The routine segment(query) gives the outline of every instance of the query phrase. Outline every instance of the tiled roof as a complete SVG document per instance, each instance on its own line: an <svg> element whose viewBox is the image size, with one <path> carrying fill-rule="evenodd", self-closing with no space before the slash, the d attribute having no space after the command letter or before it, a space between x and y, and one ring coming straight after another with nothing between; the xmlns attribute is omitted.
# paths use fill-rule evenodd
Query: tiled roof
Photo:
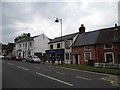
<svg viewBox="0 0 120 90"><path fill-rule="evenodd" d="M72 46L73 47L81 46L86 45L96 44L111 43L120 42L120 26L117 27L118 30L114 30L117 28L115 27L102 29L90 32L87 32L83 34L79 34L76 39Z"/></svg>
<svg viewBox="0 0 120 90"><path fill-rule="evenodd" d="M63 36L62 37L62 41L69 40L76 36L78 33L79 32L71 34L70 34ZM57 37L53 39L48 43L52 43L61 41L61 37Z"/></svg>

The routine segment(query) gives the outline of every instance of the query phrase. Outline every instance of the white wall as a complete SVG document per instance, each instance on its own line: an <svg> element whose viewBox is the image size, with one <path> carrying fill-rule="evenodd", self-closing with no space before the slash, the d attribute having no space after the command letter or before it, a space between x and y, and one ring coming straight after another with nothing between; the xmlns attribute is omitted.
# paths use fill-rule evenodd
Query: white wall
<svg viewBox="0 0 120 90"><path fill-rule="evenodd" d="M34 52L38 52L45 53L45 50L48 50L48 45L49 39L43 34L41 34L41 35L35 38L34 39L34 49L35 47Z"/></svg>

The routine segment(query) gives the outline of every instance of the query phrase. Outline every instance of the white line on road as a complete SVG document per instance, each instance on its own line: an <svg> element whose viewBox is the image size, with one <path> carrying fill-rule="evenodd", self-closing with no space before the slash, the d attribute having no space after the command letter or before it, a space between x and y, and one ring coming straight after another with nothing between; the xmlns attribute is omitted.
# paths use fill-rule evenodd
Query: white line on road
<svg viewBox="0 0 120 90"><path fill-rule="evenodd" d="M15 64L9 63L6 64L13 65Z"/></svg>
<svg viewBox="0 0 120 90"><path fill-rule="evenodd" d="M23 69L24 70L29 70L29 69L19 66L16 67Z"/></svg>
<svg viewBox="0 0 120 90"><path fill-rule="evenodd" d="M62 81L60 80L49 76L36 72L36 74L40 75L47 78L60 82L66 84L70 86L73 86L73 84L68 83L64 81Z"/></svg>

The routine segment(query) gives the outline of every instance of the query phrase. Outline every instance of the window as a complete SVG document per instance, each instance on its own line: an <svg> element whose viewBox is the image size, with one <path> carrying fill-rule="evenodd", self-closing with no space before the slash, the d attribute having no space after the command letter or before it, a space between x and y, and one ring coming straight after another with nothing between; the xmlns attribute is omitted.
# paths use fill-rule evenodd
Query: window
<svg viewBox="0 0 120 90"><path fill-rule="evenodd" d="M69 56L70 57L68 52L67 54L66 52L66 60L69 60Z"/></svg>
<svg viewBox="0 0 120 90"><path fill-rule="evenodd" d="M70 42L71 41L67 40L65 42L65 48L71 47L70 46Z"/></svg>
<svg viewBox="0 0 120 90"><path fill-rule="evenodd" d="M51 43L50 48L51 49L53 49L53 45Z"/></svg>
<svg viewBox="0 0 120 90"><path fill-rule="evenodd" d="M32 42L29 43L30 47L32 47Z"/></svg>
<svg viewBox="0 0 120 90"><path fill-rule="evenodd" d="M60 43L58 43L57 46L57 48L60 48Z"/></svg>
<svg viewBox="0 0 120 90"><path fill-rule="evenodd" d="M24 44L23 42L23 46L24 48Z"/></svg>
<svg viewBox="0 0 120 90"><path fill-rule="evenodd" d="M19 44L19 47L21 47L21 44Z"/></svg>
<svg viewBox="0 0 120 90"><path fill-rule="evenodd" d="M114 54L112 52L108 52L104 54L105 56L105 62L113 62L114 64Z"/></svg>
<svg viewBox="0 0 120 90"><path fill-rule="evenodd" d="M91 59L91 52L86 52L85 51L84 56L85 61L87 61Z"/></svg>
<svg viewBox="0 0 120 90"><path fill-rule="evenodd" d="M25 43L25 47L27 47L27 43Z"/></svg>
<svg viewBox="0 0 120 90"><path fill-rule="evenodd" d="M104 45L104 49L112 49L113 48L113 44L112 43L108 43Z"/></svg>
<svg viewBox="0 0 120 90"><path fill-rule="evenodd" d="M88 46L84 46L84 50L91 50L91 46L89 44Z"/></svg>

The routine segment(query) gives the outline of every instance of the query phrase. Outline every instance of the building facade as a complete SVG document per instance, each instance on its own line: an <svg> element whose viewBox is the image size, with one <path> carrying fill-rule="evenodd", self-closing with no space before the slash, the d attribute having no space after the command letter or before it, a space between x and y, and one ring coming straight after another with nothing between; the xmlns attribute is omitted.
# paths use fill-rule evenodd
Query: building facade
<svg viewBox="0 0 120 90"><path fill-rule="evenodd" d="M80 33L79 34L74 43L72 46L72 58L73 64L87 64L88 62L88 60L94 60L94 62L98 62L103 63L107 62L108 63L119 63L120 61L120 26L114 26L116 27L106 28L90 32Z"/></svg>
<svg viewBox="0 0 120 90"><path fill-rule="evenodd" d="M50 57L48 58L50 63L51 60L51 62L56 63L58 62L58 63L62 63L62 62L65 63L70 64L71 62L71 46L74 42L78 34L79 33L72 33L74 34L70 34L68 35L62 36L62 39L61 37L57 37L50 41L48 44L49 49L45 51L47 52L45 53ZM62 61L60 62L58 61Z"/></svg>
<svg viewBox="0 0 120 90"><path fill-rule="evenodd" d="M29 55L38 55L36 56L41 57L44 53L45 55L45 50L48 49L48 42L50 42L50 39L48 37L47 38L45 34L42 34L37 36L31 37L29 37L19 40L15 42L15 48L16 56L20 56L24 58L28 56Z"/></svg>

